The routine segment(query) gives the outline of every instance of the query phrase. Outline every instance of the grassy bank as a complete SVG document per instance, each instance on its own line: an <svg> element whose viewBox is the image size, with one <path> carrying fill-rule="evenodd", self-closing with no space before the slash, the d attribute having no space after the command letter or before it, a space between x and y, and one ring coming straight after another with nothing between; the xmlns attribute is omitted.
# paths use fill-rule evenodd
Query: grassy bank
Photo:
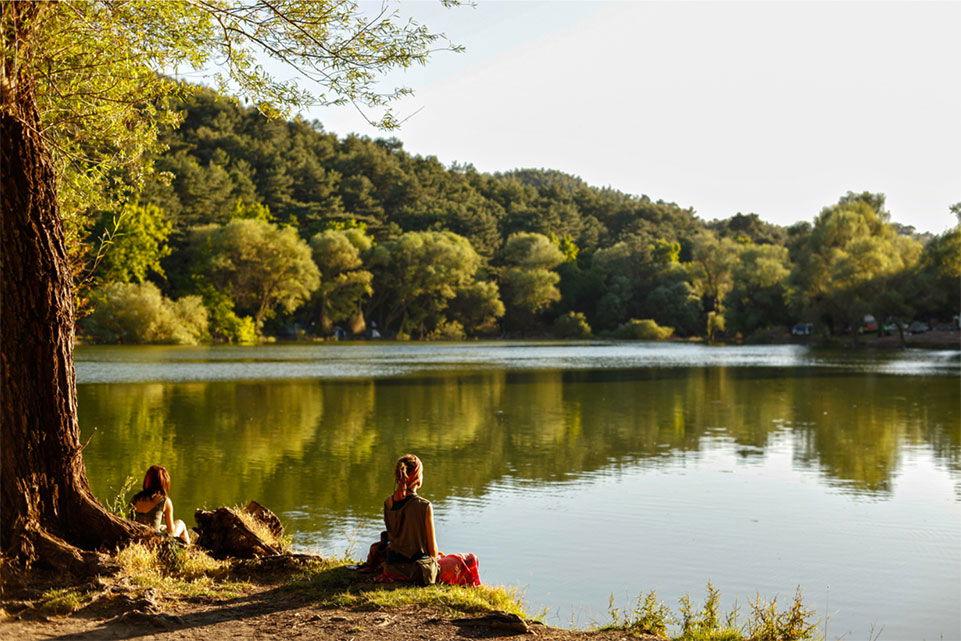
<svg viewBox="0 0 961 641"><path fill-rule="evenodd" d="M47 617L75 614L79 617L120 617L130 612L162 613L198 607L212 613L255 595L263 603L294 603L329 612L387 613L413 629L427 621L462 616L476 617L497 613L516 616L521 621L532 621L516 589L492 586L473 588L441 585L418 587L407 584L381 584L348 568L349 559L290 556L257 561L223 561L214 559L195 547L131 545L115 556L119 569L116 575L73 587L48 589L29 602L6 602L7 614L26 620L43 620ZM776 600L751 600L743 617L737 605L728 613L720 612L720 592L709 582L703 603L696 605L689 596L682 598L676 611L659 601L653 591L642 595L631 606L622 609L610 604L608 621L587 632L541 628L556 639L578 638L605 639L629 637L652 640L697 641L797 641L817 638L813 612L805 606L799 592L781 609Z"/></svg>

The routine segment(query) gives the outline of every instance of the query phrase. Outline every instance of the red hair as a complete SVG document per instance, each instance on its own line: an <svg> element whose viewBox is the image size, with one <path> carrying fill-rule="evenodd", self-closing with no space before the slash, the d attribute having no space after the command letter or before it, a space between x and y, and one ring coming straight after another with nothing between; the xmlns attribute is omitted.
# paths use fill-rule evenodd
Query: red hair
<svg viewBox="0 0 961 641"><path fill-rule="evenodd" d="M395 468L395 473L396 489L393 495L393 500L398 501L402 500L409 494L413 494L422 482L422 472L423 468L422 463L416 455L410 454L406 454L397 461Z"/></svg>
<svg viewBox="0 0 961 641"><path fill-rule="evenodd" d="M170 485L170 476L168 471L163 466L153 465L146 472L143 483L143 489L144 493L168 495Z"/></svg>

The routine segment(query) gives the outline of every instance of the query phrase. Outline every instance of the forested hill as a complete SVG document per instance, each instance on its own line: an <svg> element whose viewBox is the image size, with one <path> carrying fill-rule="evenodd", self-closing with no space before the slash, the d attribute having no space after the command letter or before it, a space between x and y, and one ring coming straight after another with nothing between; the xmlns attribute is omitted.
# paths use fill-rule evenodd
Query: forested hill
<svg viewBox="0 0 961 641"><path fill-rule="evenodd" d="M149 199L164 208L179 229L208 222L226 223L239 207L265 204L276 221L297 226L305 238L325 227L330 221L352 219L364 222L375 236L388 236L403 231L448 230L468 238L481 256L492 257L512 232L523 231L569 236L587 253L636 234L683 241L702 226L692 210L669 203L590 186L579 179L557 171L525 169L501 174L481 174L468 165L447 168L434 157L411 156L396 139L371 139L354 135L341 138L325 132L317 122L266 120L257 111L205 90L190 96L183 125L165 138L170 150L158 161L158 167L175 175L172 185L154 187Z"/></svg>
<svg viewBox="0 0 961 641"><path fill-rule="evenodd" d="M778 333L795 320L817 321L837 332L853 328L866 312L908 318L921 314L949 319L956 311L957 231L932 240L890 223L882 195L849 193L810 222L779 228L752 214L702 222L691 208L595 186L553 169L523 169L497 174L480 173L469 165L445 166L434 157L410 155L397 140L327 134L318 122L266 120L256 110L200 88L183 101L184 123L164 137L168 149L155 164L170 180L149 180L137 204L127 206L123 217L104 216L90 239L110 238L105 259L98 263L90 315L83 326L91 340L114 342L195 342L209 340L248 340L259 334L284 334L296 329L311 335L330 335L338 324L349 333L367 331L374 320L383 334L417 337L460 337L466 335L588 335L593 331L617 331L626 336L656 338L674 332L681 335Z"/></svg>

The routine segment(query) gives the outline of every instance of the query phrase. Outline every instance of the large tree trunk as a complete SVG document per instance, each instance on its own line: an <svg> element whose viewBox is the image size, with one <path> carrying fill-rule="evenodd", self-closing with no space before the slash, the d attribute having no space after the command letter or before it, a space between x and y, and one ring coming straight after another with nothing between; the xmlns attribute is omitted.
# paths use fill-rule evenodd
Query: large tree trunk
<svg viewBox="0 0 961 641"><path fill-rule="evenodd" d="M39 135L39 117L29 82L11 73L10 59L2 61L3 107L0 113L0 175L2 217L0 309L0 357L2 361L2 402L0 406L0 549L8 559L27 565L34 563L81 571L90 557L81 553L147 534L146 529L107 512L91 493L82 461L77 414L73 351L74 331L72 285L56 197L56 181L49 154ZM2 7L5 14L18 11L26 24L37 5L12 2Z"/></svg>

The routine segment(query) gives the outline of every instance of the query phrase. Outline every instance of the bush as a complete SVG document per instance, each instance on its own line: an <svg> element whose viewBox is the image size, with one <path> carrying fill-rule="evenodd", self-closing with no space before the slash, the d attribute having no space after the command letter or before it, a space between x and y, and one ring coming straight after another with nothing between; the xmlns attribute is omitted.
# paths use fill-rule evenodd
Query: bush
<svg viewBox="0 0 961 641"><path fill-rule="evenodd" d="M426 338L429 340L464 340L466 336L464 329L460 322L448 320L441 320Z"/></svg>
<svg viewBox="0 0 961 641"><path fill-rule="evenodd" d="M554 322L552 330L553 334L559 338L585 338L591 336L592 330L583 313L571 311L557 318Z"/></svg>
<svg viewBox="0 0 961 641"><path fill-rule="evenodd" d="M214 340L231 343L252 343L257 341L258 335L256 325L253 319L249 317L240 317L234 311L231 304L228 300L225 304L214 304L209 308L210 318L210 333Z"/></svg>
<svg viewBox="0 0 961 641"><path fill-rule="evenodd" d="M663 327L658 325L654 320L648 319L631 319L625 325L618 329L616 335L620 338L635 340L664 340L672 336L674 332L673 327Z"/></svg>
<svg viewBox="0 0 961 641"><path fill-rule="evenodd" d="M197 344L207 339L208 316L200 298L196 296L189 296L173 301L163 296L157 286L149 282L139 284L125 283L110 283L95 293L92 313L83 321L82 326L94 341L100 343L135 343Z"/></svg>

